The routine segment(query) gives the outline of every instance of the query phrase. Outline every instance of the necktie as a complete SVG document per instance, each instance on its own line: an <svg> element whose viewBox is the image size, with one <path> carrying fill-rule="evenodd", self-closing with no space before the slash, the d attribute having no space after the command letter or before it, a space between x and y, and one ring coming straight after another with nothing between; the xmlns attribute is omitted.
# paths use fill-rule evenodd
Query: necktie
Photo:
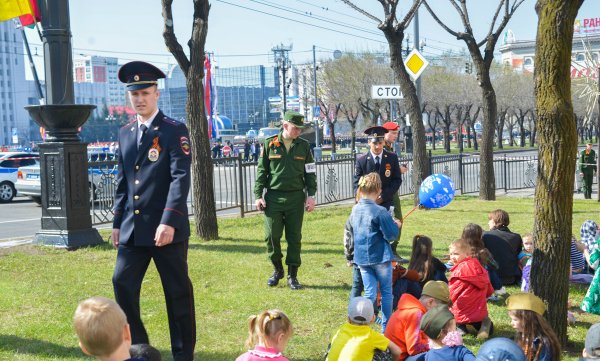
<svg viewBox="0 0 600 361"><path fill-rule="evenodd" d="M380 168L380 163L379 156L376 156L375 159L375 171L378 172L379 172Z"/></svg>
<svg viewBox="0 0 600 361"><path fill-rule="evenodd" d="M141 144L143 140L143 138L148 128L147 127L145 124L142 124L139 128L139 132L140 134L138 144L138 149Z"/></svg>

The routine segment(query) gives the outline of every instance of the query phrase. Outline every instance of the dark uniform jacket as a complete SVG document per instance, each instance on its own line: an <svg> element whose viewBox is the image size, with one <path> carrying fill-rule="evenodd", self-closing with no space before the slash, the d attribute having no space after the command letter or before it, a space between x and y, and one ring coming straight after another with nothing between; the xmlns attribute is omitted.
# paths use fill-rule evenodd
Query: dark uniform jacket
<svg viewBox="0 0 600 361"><path fill-rule="evenodd" d="M119 145L117 187L115 198L113 228L120 229L120 243L125 245L146 246L154 246L155 231L161 223L175 228L173 243L188 240L190 233L187 205L187 200L190 184L190 175L191 153L188 130L184 124L168 117L159 111L144 135L138 151L137 142L137 120L121 128L119 135Z"/></svg>
<svg viewBox="0 0 600 361"><path fill-rule="evenodd" d="M393 196L398 190L402 182L398 158L396 154L383 150L381 155L379 173L382 183L382 192L381 194L382 202L379 204L387 209L393 204ZM355 170L353 182L354 188L354 193L356 193L360 177L375 171L375 162L370 151L357 157L355 166Z"/></svg>
<svg viewBox="0 0 600 361"><path fill-rule="evenodd" d="M282 131L277 135L265 139L262 152L258 160L257 175L254 192L257 199L263 197L263 190L294 191L306 190L308 196L314 196L317 188L316 177L316 169L315 164L309 143L305 140L299 137L293 140L289 150L286 150L282 140Z"/></svg>
<svg viewBox="0 0 600 361"><path fill-rule="evenodd" d="M580 157L580 171L583 172L586 170L595 172L596 170L596 155L594 150L592 148L588 154L586 154L586 150L585 149L581 152Z"/></svg>

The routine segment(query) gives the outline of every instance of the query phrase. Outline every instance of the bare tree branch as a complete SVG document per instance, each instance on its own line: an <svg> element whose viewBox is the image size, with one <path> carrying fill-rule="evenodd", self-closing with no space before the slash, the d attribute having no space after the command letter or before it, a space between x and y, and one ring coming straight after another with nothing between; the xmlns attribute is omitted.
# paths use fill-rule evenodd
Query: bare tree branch
<svg viewBox="0 0 600 361"><path fill-rule="evenodd" d="M423 0L415 0L412 6L409 10L404 18L396 27L396 29L401 28L401 29L405 29L406 25L411 21L414 16L414 15L420 6ZM393 14L395 14L396 10L396 6L398 2L396 1L393 8Z"/></svg>
<svg viewBox="0 0 600 361"><path fill-rule="evenodd" d="M187 74L189 69L190 63L187 57L184 52L182 47L179 43L174 32L174 25L172 13L172 6L173 0L162 0L162 6L163 10L162 13L164 21L164 25L163 36L166 45L169 50L173 55L184 74Z"/></svg>
<svg viewBox="0 0 600 361"><path fill-rule="evenodd" d="M343 2L354 9L355 10L373 20L379 23L382 23L382 21L373 15L368 12L357 6L352 2L348 0L342 0L342 2Z"/></svg>
<svg viewBox="0 0 600 361"><path fill-rule="evenodd" d="M449 33L454 36L458 39L463 39L463 36L459 35L459 33L451 29L447 26L439 19L435 13L430 7L427 1L428 0L423 0L423 3L431 15L437 23Z"/></svg>

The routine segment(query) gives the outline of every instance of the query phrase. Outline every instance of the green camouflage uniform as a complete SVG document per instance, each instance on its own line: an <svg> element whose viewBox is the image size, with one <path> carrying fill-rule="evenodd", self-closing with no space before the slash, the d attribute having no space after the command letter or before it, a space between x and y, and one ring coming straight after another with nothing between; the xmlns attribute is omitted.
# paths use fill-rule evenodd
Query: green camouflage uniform
<svg viewBox="0 0 600 361"><path fill-rule="evenodd" d="M317 184L314 159L308 142L301 138L294 139L288 151L284 147L281 129L279 135L268 138L264 141L263 150L258 160L257 177L254 191L256 199L263 197L263 190L267 189L264 198L266 203L265 216L265 238L269 259L273 262L280 261L283 257L280 242L284 229L287 243L287 252L285 263L291 266L301 266L301 233L306 195L315 196Z"/></svg>
<svg viewBox="0 0 600 361"><path fill-rule="evenodd" d="M584 197L587 199L591 199L592 188L593 180L593 175L596 170L596 156L595 152L592 148L586 155L586 149L581 152L579 163L580 165L580 170L583 175L583 185Z"/></svg>

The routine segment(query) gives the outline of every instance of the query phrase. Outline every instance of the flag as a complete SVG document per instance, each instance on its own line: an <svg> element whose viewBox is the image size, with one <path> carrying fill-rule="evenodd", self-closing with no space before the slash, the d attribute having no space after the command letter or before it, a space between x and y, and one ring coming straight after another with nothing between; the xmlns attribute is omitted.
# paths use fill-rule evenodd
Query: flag
<svg viewBox="0 0 600 361"><path fill-rule="evenodd" d="M4 21L24 15L33 13L30 4L30 0L0 0L0 21Z"/></svg>
<svg viewBox="0 0 600 361"><path fill-rule="evenodd" d="M206 53L204 63L205 72L204 83L204 101L207 119L208 121L208 138L213 139L218 138L218 130L216 126L216 122L213 120L214 114L214 106L213 102L214 100L215 94L212 83L212 73L211 62L208 54Z"/></svg>
<svg viewBox="0 0 600 361"><path fill-rule="evenodd" d="M19 19L23 27L27 26L31 28L35 27L35 23L37 22L41 22L41 18L40 7L38 3L39 0L29 0L32 12L32 14L28 14L20 16Z"/></svg>

